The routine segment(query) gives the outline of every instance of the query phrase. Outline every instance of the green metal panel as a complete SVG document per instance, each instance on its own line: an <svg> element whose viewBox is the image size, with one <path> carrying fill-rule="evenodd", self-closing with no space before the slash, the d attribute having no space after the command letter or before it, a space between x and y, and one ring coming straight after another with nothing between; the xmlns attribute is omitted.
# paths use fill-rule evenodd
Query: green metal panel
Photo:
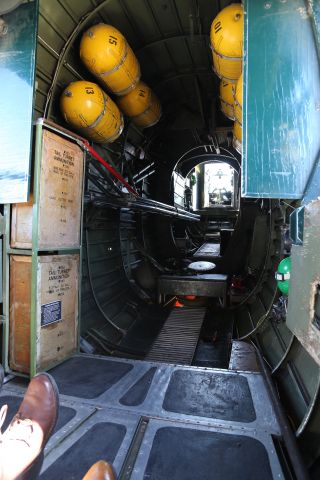
<svg viewBox="0 0 320 480"><path fill-rule="evenodd" d="M0 76L1 80L0 99L0 122L1 126L0 135L1 150L0 165L0 203L24 202L28 200L31 150L33 106L35 69L38 5L36 0L19 6L11 12L0 17L5 22L1 24L0 41Z"/></svg>
<svg viewBox="0 0 320 480"><path fill-rule="evenodd" d="M315 321L316 307L317 291L320 285L320 260L319 249L320 227L320 200L316 200L305 206L304 215L304 236L303 245L293 245L291 256L292 265L291 274L288 306L287 325L290 330L295 334L303 346L320 366L320 330L319 325Z"/></svg>
<svg viewBox="0 0 320 480"><path fill-rule="evenodd" d="M263 0L245 0L244 65L243 136L243 151L242 194L246 197L297 198L302 197L318 156L320 148L320 73L316 40L312 16L307 12L306 3L302 0L275 0L267 2Z"/></svg>

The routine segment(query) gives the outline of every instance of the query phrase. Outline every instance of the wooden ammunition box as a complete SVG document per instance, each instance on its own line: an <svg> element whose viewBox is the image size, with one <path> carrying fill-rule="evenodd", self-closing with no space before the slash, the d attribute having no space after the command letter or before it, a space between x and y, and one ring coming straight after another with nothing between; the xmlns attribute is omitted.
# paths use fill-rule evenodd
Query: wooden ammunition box
<svg viewBox="0 0 320 480"><path fill-rule="evenodd" d="M38 279L36 289L36 343L37 371L44 370L68 357L77 351L78 343L78 300L79 278L79 254L72 255L61 255L39 256L37 260L38 264ZM31 305L31 273L32 269L31 256L10 255L10 308L9 331L9 366L14 371L25 373L29 373L30 363Z"/></svg>
<svg viewBox="0 0 320 480"><path fill-rule="evenodd" d="M38 233L38 249L55 249L67 247L79 247L80 241L80 231L84 153L79 146L61 136L44 129L43 133L42 154L40 165ZM33 202L32 198L28 203L16 204L12 206L11 229L11 247L27 249L32 248L32 234Z"/></svg>

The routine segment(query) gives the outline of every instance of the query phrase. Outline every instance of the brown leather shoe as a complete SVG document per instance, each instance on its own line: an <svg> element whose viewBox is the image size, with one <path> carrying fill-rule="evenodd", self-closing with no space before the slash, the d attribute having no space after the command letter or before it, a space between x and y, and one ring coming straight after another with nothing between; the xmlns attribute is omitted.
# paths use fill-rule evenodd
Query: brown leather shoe
<svg viewBox="0 0 320 480"><path fill-rule="evenodd" d="M51 434L55 427L58 415L59 405L58 389L52 377L46 373L40 373L31 380L18 411L12 420L6 431L0 436L0 480L29 480L37 478L43 459L43 450ZM0 423L3 424L7 406L2 409L3 414Z"/></svg>
<svg viewBox="0 0 320 480"><path fill-rule="evenodd" d="M96 462L89 470L83 478L83 480L116 480L116 477L113 469L111 465L104 461L100 460L101 461Z"/></svg>

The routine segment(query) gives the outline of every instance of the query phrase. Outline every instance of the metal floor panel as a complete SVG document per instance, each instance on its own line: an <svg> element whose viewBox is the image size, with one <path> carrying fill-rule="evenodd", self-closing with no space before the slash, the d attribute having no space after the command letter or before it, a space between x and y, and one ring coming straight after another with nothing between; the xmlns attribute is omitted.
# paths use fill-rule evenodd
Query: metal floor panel
<svg viewBox="0 0 320 480"><path fill-rule="evenodd" d="M128 413L124 414L120 412L109 409L101 409L93 415L76 430L71 433L62 443L57 444L55 449L51 450L45 457L44 463L41 471L40 480L44 480L51 477L49 470L57 470L58 466L61 467L58 463L62 456L67 457L79 440L85 436L93 428L98 425L105 423L117 426L123 429L123 434L117 446L117 451L113 458L109 458L109 462L111 462L117 474L119 473L126 456L136 430L140 417ZM84 464L82 473L78 471L78 465L75 466L73 475L69 471L67 476L55 476L54 478L73 480L80 480L93 463L101 459L108 461L106 457L101 458L101 453L94 456L92 451L89 456L86 451L89 445L81 445L79 451L79 462L82 458ZM104 444L112 442L113 438L105 438L101 436L97 440L101 445L102 452ZM48 469L48 474L45 473Z"/></svg>
<svg viewBox="0 0 320 480"><path fill-rule="evenodd" d="M146 357L146 361L164 362L167 363L191 365L192 361L198 341L206 310L205 308L177 308L172 310L150 350Z"/></svg>
<svg viewBox="0 0 320 480"><path fill-rule="evenodd" d="M177 424L160 419L151 419L139 451L139 455L135 463L132 475L130 480L147 480L151 479L162 480L211 480L215 479L220 480L277 479L285 479L278 459L276 455L272 438L264 432L248 432L242 429L225 430L209 426L193 425L181 423ZM177 443L184 447L177 437L176 442L167 445L167 451L165 456L161 456L161 449L158 454L159 462L164 463L163 467L171 467L169 476L165 468L159 473L151 468L147 469L156 435L167 428L171 430L175 428L187 431L201 432L220 435L224 437L228 435L231 441L236 440L237 447L241 451L242 444L241 437L254 440L260 447L264 447L267 458L267 468L263 471L264 466L257 451L249 451L252 455L248 462L241 458L237 458L237 462L232 465L233 457L230 445L226 444L224 451L219 450L220 455L216 454L212 445L198 439L191 445L186 445L185 455L181 454L181 449L177 448ZM249 461L253 463L251 467L256 469L256 475L250 475L247 469ZM193 447L198 447L200 451L195 457ZM234 466L234 473L229 471L228 466ZM180 439L183 443L184 434ZM221 477L221 473L226 474ZM271 477L269 472L271 469Z"/></svg>
<svg viewBox="0 0 320 480"><path fill-rule="evenodd" d="M67 362L54 369L52 373L57 379L62 405L73 408L77 411L77 418L73 419L52 437L48 446L42 472L48 471L42 475L43 480L51 480L54 471L61 471L63 461L68 469L68 478L81 478L79 468L83 469L95 457L91 440L86 450L87 438L105 428L116 436L115 444L112 448L108 439L101 438L97 454L101 456L105 450L107 455L111 455L116 472L119 474L125 461L132 457L127 456L141 418L146 419L146 426L137 449L137 455L132 462L127 479L138 480L149 478L164 480L169 479L157 471L153 472L152 465L158 465L154 448L152 455L153 460L146 471L154 439L159 429L167 428L171 436L172 428L188 429L187 437L197 435L191 432L197 430L208 433L199 434L199 442L203 442L204 450L210 444L215 445L220 438L229 445L237 460L239 459L234 448L235 443L252 445L252 441L247 441L241 437L247 437L260 442L266 450L273 478L284 478L271 437L280 435L280 429L262 377L259 373L241 372L132 360L84 355L77 355L79 390L83 396L79 397L63 394L70 391L67 385L70 378ZM105 370L107 379L104 391L92 399L92 389L89 388L87 398L83 397L87 380L86 365L92 358L101 363L100 370ZM2 395L21 395L25 389L23 381L14 379L5 385ZM121 378L115 375L111 386L108 370L113 370L115 362L123 365L125 373ZM78 454L83 460L80 465L75 465L74 475L69 472L73 464L71 460ZM193 458L195 462L199 462L197 449L191 452L186 452L186 462ZM175 402L175 388L183 390L184 402ZM223 463L226 480L233 479L226 463ZM181 473L180 465L174 479L188 480ZM254 460L263 464L264 453ZM246 466L244 461L238 465L239 471ZM228 458L221 456L220 462L228 462ZM212 479L204 474L202 480ZM202 407L194 409L197 403ZM180 432L173 431L173 437Z"/></svg>
<svg viewBox="0 0 320 480"><path fill-rule="evenodd" d="M90 397L90 391L88 398L64 395L65 384L57 381L60 393L60 397L63 403L100 408L107 407L144 416L157 417L188 422L196 422L200 424L220 425L230 429L236 424L240 427L251 430L262 429L276 435L281 433L261 374L248 372L236 372L228 370L211 369L200 367L167 364L117 358L116 361L133 366L126 375L116 382L103 393L94 399ZM209 417L199 415L189 414L185 411L180 413L168 411L163 407L170 383L176 372L194 372L194 382L188 382L191 399L194 391L198 391L199 387L198 376L210 374L214 380L216 376L228 378L244 377L247 381L251 398L254 408L256 418L250 422L245 422L225 419L221 419L221 415L214 417L214 409ZM147 394L140 404L128 405L123 403L123 398L144 376L153 367L157 368L152 378ZM98 358L105 366L106 370L113 367L115 358L101 357L85 355L76 355L84 361L82 368L84 387L86 379L85 368L86 361L91 358ZM12 381L6 384L6 392L13 391L21 394L25 389L18 378L17 382ZM218 382L216 389L211 388L209 394L213 397L221 394ZM225 397L225 403L220 408L230 409L230 397ZM213 383L205 379L203 383L209 386ZM63 364L58 367L63 370L67 364ZM66 382L70 381L68 376Z"/></svg>

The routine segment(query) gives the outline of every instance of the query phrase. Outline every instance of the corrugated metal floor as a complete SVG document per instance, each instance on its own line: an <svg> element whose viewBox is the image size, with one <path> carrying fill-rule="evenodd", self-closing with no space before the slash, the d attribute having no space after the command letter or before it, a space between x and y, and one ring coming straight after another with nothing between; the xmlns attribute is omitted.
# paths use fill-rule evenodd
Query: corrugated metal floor
<svg viewBox="0 0 320 480"><path fill-rule="evenodd" d="M100 459L104 459L113 463L119 479L144 480L208 480L214 478L227 480L285 478L275 449L274 438L280 436L280 430L262 377L259 373L237 372L225 370L199 368L93 356L78 355L51 371L60 389L61 409L60 423L46 448L41 480L60 479L81 479L91 464ZM23 394L25 387L24 381L15 379L3 386L1 397L8 403L12 414Z"/></svg>
<svg viewBox="0 0 320 480"><path fill-rule="evenodd" d="M146 358L147 361L151 361L178 364L191 365L206 311L206 308L177 308L172 310L161 330L157 338L153 344Z"/></svg>

